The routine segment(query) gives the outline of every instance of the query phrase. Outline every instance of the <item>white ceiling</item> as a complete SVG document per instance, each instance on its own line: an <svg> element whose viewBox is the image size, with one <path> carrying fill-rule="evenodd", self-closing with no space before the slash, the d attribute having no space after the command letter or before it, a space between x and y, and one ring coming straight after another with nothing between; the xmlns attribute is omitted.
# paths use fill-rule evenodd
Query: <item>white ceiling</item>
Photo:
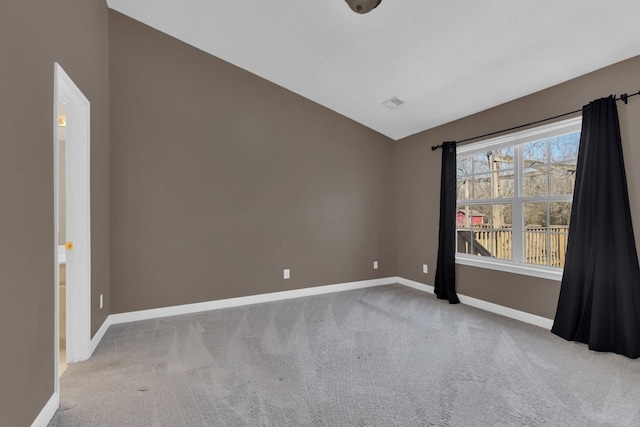
<svg viewBox="0 0 640 427"><path fill-rule="evenodd" d="M372 12L362 15L354 13L343 0L107 0L109 7L305 97L396 140L537 91L608 65L640 54L640 0L385 0ZM396 109L388 109L381 103L395 96L406 102Z"/></svg>

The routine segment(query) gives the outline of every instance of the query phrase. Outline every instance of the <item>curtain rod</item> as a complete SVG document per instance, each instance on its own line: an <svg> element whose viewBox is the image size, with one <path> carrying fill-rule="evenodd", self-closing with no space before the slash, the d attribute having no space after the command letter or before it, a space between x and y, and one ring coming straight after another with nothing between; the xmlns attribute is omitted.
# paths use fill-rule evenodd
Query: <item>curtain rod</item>
<svg viewBox="0 0 640 427"><path fill-rule="evenodd" d="M537 124L552 120L581 112L582 108L577 110L561 114L551 117L521 125L489 133L482 135L469 138L458 141L447 141L457 144L467 142L474 140L483 138L510 131L515 130ZM622 94L618 97L614 98L616 102L622 100L626 105L628 102L628 98L635 96L640 95L640 91L630 95L626 94ZM431 146L432 151L444 147L441 143L440 145Z"/></svg>

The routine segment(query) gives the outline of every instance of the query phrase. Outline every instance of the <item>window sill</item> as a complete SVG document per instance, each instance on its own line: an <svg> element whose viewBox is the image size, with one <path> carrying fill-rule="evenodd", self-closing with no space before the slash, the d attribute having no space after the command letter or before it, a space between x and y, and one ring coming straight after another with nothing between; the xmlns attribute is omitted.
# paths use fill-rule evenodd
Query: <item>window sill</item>
<svg viewBox="0 0 640 427"><path fill-rule="evenodd" d="M471 257L466 256L456 255L456 264L484 268L506 272L558 281L562 281L563 269L551 267L543 267L524 265L506 261L501 261L484 257L475 256Z"/></svg>

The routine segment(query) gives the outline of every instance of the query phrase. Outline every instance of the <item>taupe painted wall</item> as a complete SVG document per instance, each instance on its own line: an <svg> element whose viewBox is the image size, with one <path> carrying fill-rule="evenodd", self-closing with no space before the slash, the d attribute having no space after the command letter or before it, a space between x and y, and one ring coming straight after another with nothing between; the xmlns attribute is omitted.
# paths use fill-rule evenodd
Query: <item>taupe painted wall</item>
<svg viewBox="0 0 640 427"><path fill-rule="evenodd" d="M108 16L105 0L80 0L48 1L3 1L0 13L0 94L0 127L3 133L0 148L0 224L3 242L0 246L1 297L0 304L0 424L10 426L25 426L31 424L54 391L54 250L55 246L53 185L54 177L53 90L54 61L59 62L91 102L91 131L92 265L93 295L109 292L108 238L108 155L109 127L108 114ZM96 331L109 311L108 307L92 316L92 330Z"/></svg>
<svg viewBox="0 0 640 427"><path fill-rule="evenodd" d="M640 88L640 56L628 60L522 98L399 141L396 145L397 197L397 263L399 276L429 284L434 283L437 248L441 151L432 152L430 146L449 140L459 140L522 124L578 109L592 100L614 94L637 92ZM458 292L462 294L549 318L554 318L559 291L559 282L459 265L456 267ZM626 168L636 240L639 236L640 222L640 97L630 98L628 106L618 102ZM429 263L429 275L422 274L422 263Z"/></svg>
<svg viewBox="0 0 640 427"><path fill-rule="evenodd" d="M114 313L368 279L395 275L395 195L394 144L387 138L314 103L111 10L109 22L110 46L111 160L111 306ZM291 268L291 280L282 280L283 268ZM380 270L372 270L374 259L380 262Z"/></svg>

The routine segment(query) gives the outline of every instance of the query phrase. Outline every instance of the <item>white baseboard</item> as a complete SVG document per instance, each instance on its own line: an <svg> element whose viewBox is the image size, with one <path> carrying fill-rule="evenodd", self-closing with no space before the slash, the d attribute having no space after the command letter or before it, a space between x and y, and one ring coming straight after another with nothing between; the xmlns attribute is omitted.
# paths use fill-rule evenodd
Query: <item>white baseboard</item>
<svg viewBox="0 0 640 427"><path fill-rule="evenodd" d="M487 311L527 323L550 330L553 325L553 320L543 317L489 302L464 295L458 294L458 297L461 303ZM434 287L429 285L403 278L397 277L397 282L403 285L434 294Z"/></svg>
<svg viewBox="0 0 640 427"><path fill-rule="evenodd" d="M402 284L402 285L423 291L429 293L434 293L434 287L430 285L425 284L411 280L400 277L395 277L396 283Z"/></svg>
<svg viewBox="0 0 640 427"><path fill-rule="evenodd" d="M430 293L434 292L433 286L396 276L384 278L313 287L233 298L152 309L113 314L109 316L91 341L92 352L94 351L110 325L206 311L295 298L359 289L396 283ZM458 294L461 303L551 330L553 320L464 295Z"/></svg>
<svg viewBox="0 0 640 427"><path fill-rule="evenodd" d="M514 309L464 295L457 294L461 302L462 303L468 305L490 312L524 322L549 330L551 330L553 324L553 320L540 316Z"/></svg>
<svg viewBox="0 0 640 427"><path fill-rule="evenodd" d="M99 329L94 336L90 341L90 354L92 355L102 339L111 324L111 314L105 320Z"/></svg>
<svg viewBox="0 0 640 427"><path fill-rule="evenodd" d="M53 417L59 406L59 393L54 393L42 409L31 425L31 427L46 427L49 423Z"/></svg>
<svg viewBox="0 0 640 427"><path fill-rule="evenodd" d="M329 285L263 294L197 303L130 312L114 314L110 315L110 324L118 324L177 315L187 314L219 309L295 298L364 288L391 284L396 282L396 277L383 278Z"/></svg>

